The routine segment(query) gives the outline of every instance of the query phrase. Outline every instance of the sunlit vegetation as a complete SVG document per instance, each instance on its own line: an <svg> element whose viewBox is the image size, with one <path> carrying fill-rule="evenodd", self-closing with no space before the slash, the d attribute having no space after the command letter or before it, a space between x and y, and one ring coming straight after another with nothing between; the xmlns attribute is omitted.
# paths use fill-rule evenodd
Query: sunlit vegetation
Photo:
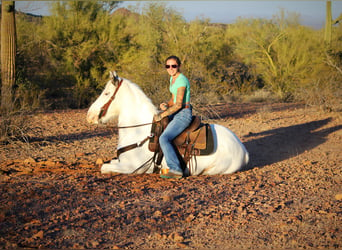
<svg viewBox="0 0 342 250"><path fill-rule="evenodd" d="M324 29L318 30L300 25L298 14L281 12L271 20L261 19L240 19L230 25L214 24L205 18L189 22L176 10L168 7L164 3L154 2L146 3L141 11L122 9L112 11L100 2L92 1L69 1L61 2L51 2L51 16L40 18L29 18L22 13L16 16L18 43L17 54L16 101L18 105L31 107L50 108L87 108L102 89L108 78L108 70L117 70L118 74L140 85L147 95L156 103L168 98L168 77L164 68L164 59L171 54L179 56L183 63L182 71L187 75L192 85L192 102L196 104L238 101L265 101L304 102L309 105L318 105L325 109L338 111L342 110L342 24L332 25L331 40L330 44L324 43Z"/></svg>

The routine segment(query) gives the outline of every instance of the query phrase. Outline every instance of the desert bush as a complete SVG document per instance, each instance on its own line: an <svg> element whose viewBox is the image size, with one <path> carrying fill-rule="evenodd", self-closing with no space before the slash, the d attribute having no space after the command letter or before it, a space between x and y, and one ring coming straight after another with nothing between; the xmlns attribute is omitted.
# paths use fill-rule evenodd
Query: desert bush
<svg viewBox="0 0 342 250"><path fill-rule="evenodd" d="M284 101L291 101L298 86L301 86L305 82L307 77L311 77L314 68L319 67L323 62L324 44L317 33L310 29L299 25L294 19L292 22L283 15L280 16L283 18L276 18L271 20L255 19L242 19L234 25L228 30L226 35L229 40L233 41L236 49L236 53L242 57L244 62L248 65L254 65L257 71L261 76L266 88L278 95L278 97Z"/></svg>
<svg viewBox="0 0 342 250"><path fill-rule="evenodd" d="M341 63L338 57L334 57L326 53L326 64L321 66L323 67L311 78L308 78L306 84L298 88L296 93L295 100L304 101L308 105L313 106L317 106L326 111L342 111L342 72Z"/></svg>
<svg viewBox="0 0 342 250"><path fill-rule="evenodd" d="M310 88L302 88L298 90L298 94L301 99L305 98L306 105L312 106L316 106L320 107L323 111L333 111L342 112L342 100L341 95L342 97L341 83L340 85L341 80L337 81L332 77L328 77L324 79L323 78L315 81L310 84Z"/></svg>
<svg viewBox="0 0 342 250"><path fill-rule="evenodd" d="M278 96L273 93L265 88L261 88L263 89L259 89L247 95L243 95L242 98L243 102L262 103L264 103L281 102L281 101Z"/></svg>
<svg viewBox="0 0 342 250"><path fill-rule="evenodd" d="M29 136L28 138L28 134L31 130L28 124L28 119L27 115L23 112L12 112L8 113L1 113L0 116L0 143L2 144L6 144L11 142L20 140L21 141L28 142Z"/></svg>
<svg viewBox="0 0 342 250"><path fill-rule="evenodd" d="M339 92L339 78L337 68L341 69L340 51L342 38L341 24L334 26L330 48L325 47L322 31L299 25L299 15L282 12L270 20L260 19L240 19L235 23L227 25L211 23L209 19L198 19L188 23L176 9L168 8L164 2L151 2L144 4L142 9L133 6L128 10L118 10L113 13L104 8L101 2L74 2L52 2L52 16L43 18L38 22L33 22L22 18L18 18L18 47L23 81L18 83L18 90L26 93L24 104L30 103L44 105L51 108L88 107L107 82L109 70L117 70L119 75L138 84L151 99L156 104L169 99L168 84L169 79L164 67L164 59L172 54L179 56L183 63L182 71L190 80L192 87L192 102L199 104L227 101L261 101L265 100L304 101L321 105L330 102ZM331 58L332 64L326 61ZM323 92L327 97L322 98Z"/></svg>

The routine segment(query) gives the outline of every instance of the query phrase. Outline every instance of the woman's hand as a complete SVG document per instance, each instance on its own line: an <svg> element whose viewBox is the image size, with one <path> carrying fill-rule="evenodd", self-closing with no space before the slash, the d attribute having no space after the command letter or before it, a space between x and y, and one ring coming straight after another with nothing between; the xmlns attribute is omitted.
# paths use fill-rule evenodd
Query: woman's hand
<svg viewBox="0 0 342 250"><path fill-rule="evenodd" d="M161 120L162 120L162 118L161 114L155 114L153 120L153 121L158 122Z"/></svg>
<svg viewBox="0 0 342 250"><path fill-rule="evenodd" d="M160 105L160 109L163 111L167 110L168 106L169 107L167 103L161 103Z"/></svg>

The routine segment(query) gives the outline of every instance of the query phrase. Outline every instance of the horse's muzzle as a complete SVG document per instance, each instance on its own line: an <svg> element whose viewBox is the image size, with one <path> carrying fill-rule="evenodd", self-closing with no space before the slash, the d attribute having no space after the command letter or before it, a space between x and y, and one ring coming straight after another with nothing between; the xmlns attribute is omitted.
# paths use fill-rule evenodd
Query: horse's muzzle
<svg viewBox="0 0 342 250"><path fill-rule="evenodd" d="M97 124L99 123L98 116L91 113L88 113L87 116L87 122L91 124Z"/></svg>

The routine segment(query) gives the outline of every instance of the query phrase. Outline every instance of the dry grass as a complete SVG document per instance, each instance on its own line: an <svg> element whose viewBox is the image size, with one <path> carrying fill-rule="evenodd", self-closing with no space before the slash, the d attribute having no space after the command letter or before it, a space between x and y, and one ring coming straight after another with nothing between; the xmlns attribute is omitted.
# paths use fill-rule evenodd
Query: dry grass
<svg viewBox="0 0 342 250"><path fill-rule="evenodd" d="M30 134L34 133L35 135L38 130L35 128L30 127L29 122L29 116L27 113L23 112L18 112L16 113L11 113L1 114L0 117L0 144L8 144L17 141L23 142L28 144L29 142Z"/></svg>
<svg viewBox="0 0 342 250"><path fill-rule="evenodd" d="M341 99L342 94L341 83L337 81L327 79L327 80L316 81L312 83L311 88L303 88L298 90L297 95L297 99L301 99L305 101L306 105L311 106L316 106L325 111L331 111L342 112L342 97Z"/></svg>

